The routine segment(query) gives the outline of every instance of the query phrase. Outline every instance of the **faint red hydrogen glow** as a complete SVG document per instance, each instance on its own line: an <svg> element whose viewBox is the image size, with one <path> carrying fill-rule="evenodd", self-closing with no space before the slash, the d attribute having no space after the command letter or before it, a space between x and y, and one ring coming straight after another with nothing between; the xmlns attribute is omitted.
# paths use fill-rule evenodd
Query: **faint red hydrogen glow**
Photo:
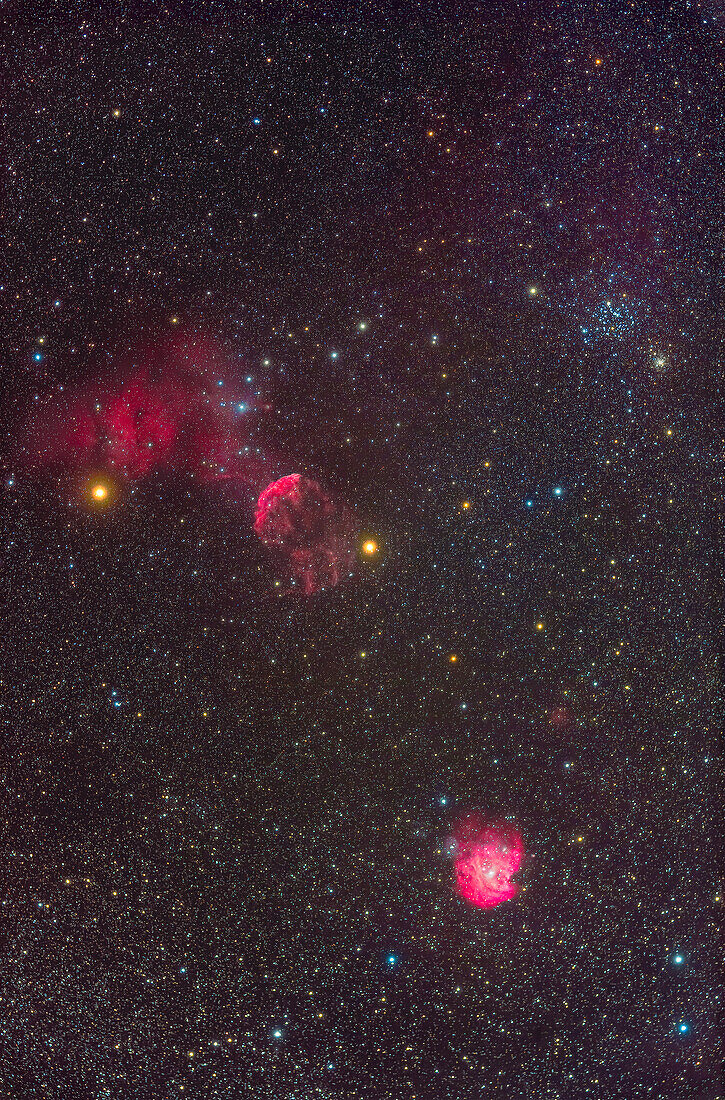
<svg viewBox="0 0 725 1100"><path fill-rule="evenodd" d="M142 345L118 358L112 378L100 376L57 396L34 413L22 436L21 451L23 461L38 469L45 467L68 473L89 467L110 469L132 482L160 469L182 471L206 481L233 478L248 484L259 483L261 461L251 453L247 414L253 403L243 384L230 378L230 362L211 340L178 333L171 339L162 339Z"/></svg>
<svg viewBox="0 0 725 1100"><path fill-rule="evenodd" d="M550 713L550 723L557 728L564 728L571 723L571 714L567 708L563 706L556 706Z"/></svg>
<svg viewBox="0 0 725 1100"><path fill-rule="evenodd" d="M101 415L101 437L105 445L106 459L116 468L133 480L170 461L176 444L182 410L186 405L169 385L163 386L150 384L147 371L140 371L125 381L120 392L110 400Z"/></svg>
<svg viewBox="0 0 725 1100"><path fill-rule="evenodd" d="M456 893L465 900L478 907L488 909L515 898L519 891L519 885L511 879L520 869L524 853L522 840L517 827L505 822L490 822L474 811L459 822L454 831L454 884Z"/></svg>
<svg viewBox="0 0 725 1100"><path fill-rule="evenodd" d="M97 427L92 407L79 390L72 390L26 427L25 434L21 437L19 454L23 461L36 468L46 465L77 469L87 466L95 456L97 440Z"/></svg>
<svg viewBox="0 0 725 1100"><path fill-rule="evenodd" d="M267 486L259 496L255 517L254 529L266 546L284 553L291 573L306 595L335 585L353 572L356 558L352 518L344 506L334 500L319 483L300 474L292 474L283 477Z"/></svg>

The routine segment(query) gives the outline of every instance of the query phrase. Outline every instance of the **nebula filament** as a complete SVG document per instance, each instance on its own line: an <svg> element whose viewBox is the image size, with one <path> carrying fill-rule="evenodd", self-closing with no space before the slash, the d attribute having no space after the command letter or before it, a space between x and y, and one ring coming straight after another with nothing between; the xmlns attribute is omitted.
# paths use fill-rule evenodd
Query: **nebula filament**
<svg viewBox="0 0 725 1100"><path fill-rule="evenodd" d="M265 545L278 551L285 556L289 571L306 596L333 586L353 572L356 559L352 518L343 505L335 501L318 482L296 473L281 478L267 486L260 495L257 505L254 528Z"/></svg>

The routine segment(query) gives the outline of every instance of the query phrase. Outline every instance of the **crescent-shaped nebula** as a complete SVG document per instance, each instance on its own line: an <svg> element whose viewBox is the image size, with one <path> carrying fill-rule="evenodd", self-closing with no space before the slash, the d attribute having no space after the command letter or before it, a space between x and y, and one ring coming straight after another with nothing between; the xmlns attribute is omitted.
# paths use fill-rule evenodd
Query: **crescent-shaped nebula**
<svg viewBox="0 0 725 1100"><path fill-rule="evenodd" d="M333 586L354 572L356 557L352 517L344 505L334 500L318 482L296 473L281 478L267 486L259 496L255 517L254 530L266 546L284 555L290 573L304 594L308 595Z"/></svg>
<svg viewBox="0 0 725 1100"><path fill-rule="evenodd" d="M521 868L524 852L522 839L517 827L505 822L491 822L478 813L474 811L459 821L453 833L454 873L454 887L457 894L466 901L480 908L490 909L516 897L520 887L512 878Z"/></svg>

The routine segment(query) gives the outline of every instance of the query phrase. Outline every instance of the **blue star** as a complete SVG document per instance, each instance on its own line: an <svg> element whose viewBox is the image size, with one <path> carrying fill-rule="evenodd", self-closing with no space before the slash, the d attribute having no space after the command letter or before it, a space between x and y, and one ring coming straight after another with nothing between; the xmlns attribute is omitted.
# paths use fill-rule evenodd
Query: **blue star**
<svg viewBox="0 0 725 1100"><path fill-rule="evenodd" d="M689 1025L685 1022L681 1022L678 1026L678 1031L682 1034L686 1034L689 1030Z"/></svg>

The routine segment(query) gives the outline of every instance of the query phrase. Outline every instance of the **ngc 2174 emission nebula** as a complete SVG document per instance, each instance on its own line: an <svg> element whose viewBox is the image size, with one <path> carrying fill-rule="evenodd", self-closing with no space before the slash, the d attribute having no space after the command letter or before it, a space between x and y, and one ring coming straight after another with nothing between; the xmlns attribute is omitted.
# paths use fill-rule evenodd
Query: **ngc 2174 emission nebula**
<svg viewBox="0 0 725 1100"><path fill-rule="evenodd" d="M515 898L520 888L512 878L520 869L524 852L521 838L516 828L506 823L489 823L479 813L473 812L457 824L454 836L454 870L456 893L474 906L488 910Z"/></svg>

